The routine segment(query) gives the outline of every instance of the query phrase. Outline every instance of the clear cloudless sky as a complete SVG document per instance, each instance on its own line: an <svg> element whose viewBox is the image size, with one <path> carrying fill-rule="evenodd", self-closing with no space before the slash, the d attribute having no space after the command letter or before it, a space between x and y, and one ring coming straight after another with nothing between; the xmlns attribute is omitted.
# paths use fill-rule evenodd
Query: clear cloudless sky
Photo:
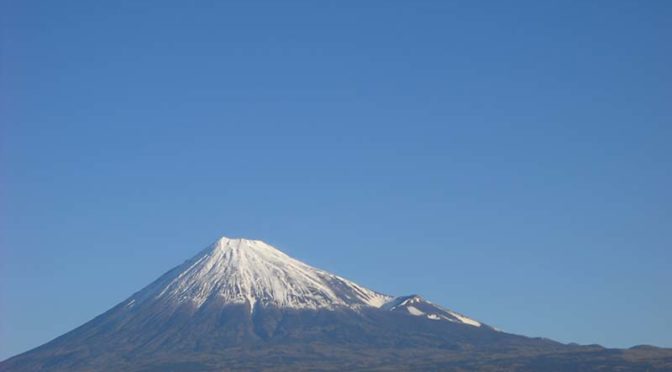
<svg viewBox="0 0 672 372"><path fill-rule="evenodd" d="M672 347L672 1L637 1L418 1L21 1L3 0L1 7L1 92L0 359L31 349L95 317L223 235L263 239L295 257L385 293L400 295L414 293L510 332L571 342L619 347L648 344Z"/></svg>

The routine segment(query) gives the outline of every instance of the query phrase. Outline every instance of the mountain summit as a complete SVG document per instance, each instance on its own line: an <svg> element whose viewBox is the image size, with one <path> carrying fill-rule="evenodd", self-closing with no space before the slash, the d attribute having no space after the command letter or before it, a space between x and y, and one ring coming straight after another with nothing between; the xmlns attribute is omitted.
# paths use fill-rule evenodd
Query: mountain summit
<svg viewBox="0 0 672 372"><path fill-rule="evenodd" d="M176 371L275 370L393 369L414 370L586 370L599 369L662 370L672 368L672 352L668 349L644 348L612 350L596 346L566 345L546 339L530 338L501 332L479 321L432 303L417 295L396 297L385 295L328 272L314 268L291 257L262 241L223 237L113 308L81 326L37 348L0 363L0 371Z"/></svg>
<svg viewBox="0 0 672 372"><path fill-rule="evenodd" d="M188 304L197 308L209 301L217 301L223 304L246 304L252 313L257 306L299 309L334 309L340 307L355 309L362 306L380 307L392 298L360 286L346 279L312 267L292 258L263 241L222 237L194 257L163 276L157 281L131 298L128 303L130 307L148 301L160 301L169 306Z"/></svg>

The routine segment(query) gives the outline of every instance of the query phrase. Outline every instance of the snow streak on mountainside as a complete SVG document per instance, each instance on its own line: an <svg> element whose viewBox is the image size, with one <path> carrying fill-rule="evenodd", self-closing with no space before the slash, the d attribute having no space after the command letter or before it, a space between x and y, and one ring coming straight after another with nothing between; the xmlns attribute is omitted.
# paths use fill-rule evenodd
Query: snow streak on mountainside
<svg viewBox="0 0 672 372"><path fill-rule="evenodd" d="M466 316L434 304L416 295L409 296L399 297L383 305L383 309L395 312L406 312L415 316L425 317L432 320L446 320L452 322L465 324L477 327L481 327L483 324Z"/></svg>
<svg viewBox="0 0 672 372"><path fill-rule="evenodd" d="M253 312L255 305L271 306L281 308L308 309L333 309L338 307L359 308L363 306L379 308L393 298L360 286L343 278L312 267L290 257L262 241L242 239L231 239L223 237L188 261L167 273L149 286L130 298L126 305L131 307L149 300L167 301L173 304L191 303L198 308L211 299L226 303L239 304L247 303Z"/></svg>

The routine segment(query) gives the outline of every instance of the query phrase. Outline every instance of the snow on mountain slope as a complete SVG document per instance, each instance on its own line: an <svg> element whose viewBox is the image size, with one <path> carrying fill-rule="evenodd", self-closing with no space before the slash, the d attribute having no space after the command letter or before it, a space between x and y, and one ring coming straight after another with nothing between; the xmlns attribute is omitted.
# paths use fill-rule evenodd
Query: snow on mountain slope
<svg viewBox="0 0 672 372"><path fill-rule="evenodd" d="M476 327L485 326L477 321L451 310L443 308L428 301L417 295L408 296L398 297L385 304L382 309L394 312L400 312L409 314L415 316L425 317L432 320L445 320L455 323L459 323Z"/></svg>
<svg viewBox="0 0 672 372"><path fill-rule="evenodd" d="M391 297L363 287L344 278L310 266L287 255L263 241L222 237L192 258L167 273L125 301L124 306L129 309L149 303L170 307L188 305L199 308L209 301L215 301L222 304L247 304L250 312L254 314L255 306L295 309L329 309L346 308L357 310L364 308L373 308L431 319L481 327L481 323L458 313L435 305L417 296Z"/></svg>
<svg viewBox="0 0 672 372"><path fill-rule="evenodd" d="M131 307L149 300L165 301L176 305L186 303L199 307L208 301L216 299L233 304L248 304L252 313L256 304L281 308L312 309L346 307L354 309L362 307L380 307L393 298L360 286L346 279L312 267L292 258L262 241L222 237L190 260L170 271L156 281L127 300L126 305Z"/></svg>

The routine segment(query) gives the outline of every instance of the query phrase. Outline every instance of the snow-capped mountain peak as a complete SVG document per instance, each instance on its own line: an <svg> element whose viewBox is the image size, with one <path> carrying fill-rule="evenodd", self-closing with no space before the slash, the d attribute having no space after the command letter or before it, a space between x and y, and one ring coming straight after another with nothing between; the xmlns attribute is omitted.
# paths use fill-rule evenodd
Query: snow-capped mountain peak
<svg viewBox="0 0 672 372"><path fill-rule="evenodd" d="M398 297L385 304L382 308L389 311L396 312L407 313L414 316L424 317L433 320L443 320L478 327L484 326L483 324L475 320L456 312L434 304L417 295L406 296Z"/></svg>
<svg viewBox="0 0 672 372"><path fill-rule="evenodd" d="M451 310L437 306L417 295L397 297L388 296L366 288L344 278L310 266L291 257L263 241L222 237L187 261L170 271L126 301L125 306L130 309L145 304L158 304L162 307L188 306L196 309L208 303L220 306L233 305L245 305L252 314L257 306L285 309L343 309L360 310L366 308L378 308L382 310L435 320L439 320L479 327L481 323Z"/></svg>
<svg viewBox="0 0 672 372"><path fill-rule="evenodd" d="M380 307L392 298L360 286L346 279L312 267L287 255L263 241L222 237L192 258L164 275L155 282L129 299L129 304L134 304L151 299L177 304L191 304L198 308L208 301L215 300L230 304L247 304L253 312L256 304L284 308L311 309L344 307L359 308L363 306Z"/></svg>

